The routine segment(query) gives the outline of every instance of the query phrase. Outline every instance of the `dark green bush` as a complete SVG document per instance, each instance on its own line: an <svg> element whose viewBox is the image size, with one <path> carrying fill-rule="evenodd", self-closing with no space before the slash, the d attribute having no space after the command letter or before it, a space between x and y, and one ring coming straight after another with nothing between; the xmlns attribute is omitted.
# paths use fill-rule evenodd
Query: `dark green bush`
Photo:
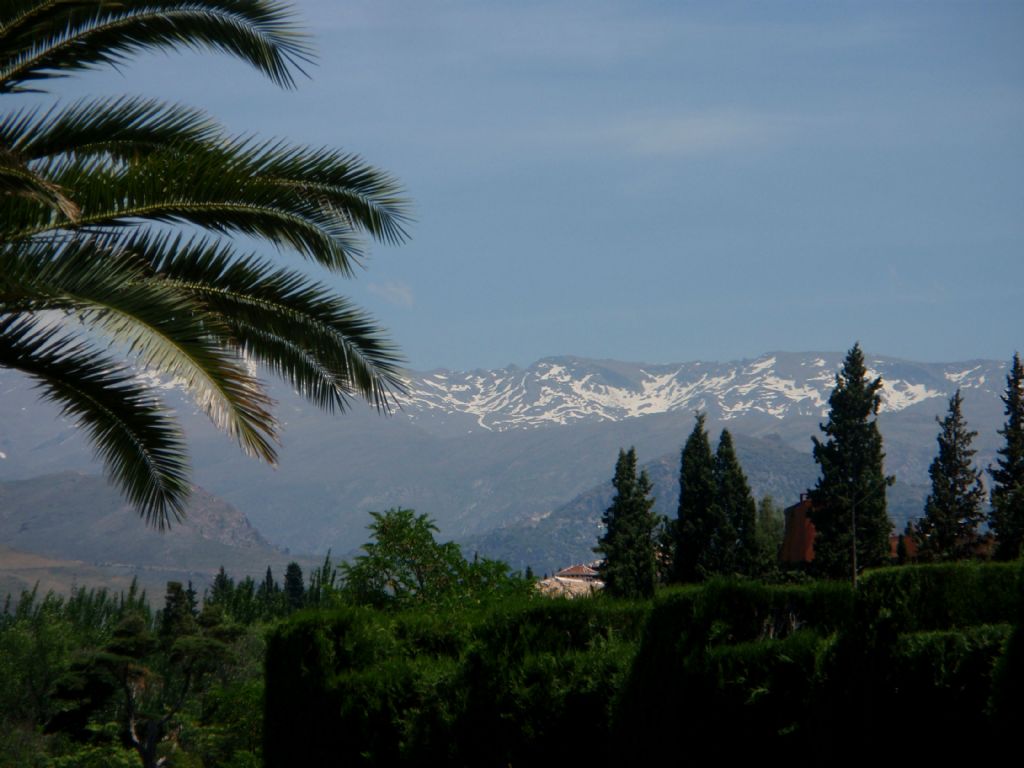
<svg viewBox="0 0 1024 768"><path fill-rule="evenodd" d="M1016 563L989 563L962 562L885 568L867 573L861 581L857 596L859 620L870 622L880 617L891 622L896 632L931 631L986 624L997 624L1017 621L1021 603L1017 582L1020 565Z"/></svg>
<svg viewBox="0 0 1024 768"><path fill-rule="evenodd" d="M864 746L895 732L940 734L958 723L982 737L1011 732L1020 723L1022 637L1012 626L1023 607L1015 566L956 564L879 570L865 577L857 593L840 581L775 586L729 579L664 591L653 601L511 599L475 610L378 612L362 609L296 616L273 634L267 654L266 765L338 764L490 766L556 762L645 762L663 758L664 742L717 744L723 753L743 753L749 746L781 741L808 746L850 742Z"/></svg>

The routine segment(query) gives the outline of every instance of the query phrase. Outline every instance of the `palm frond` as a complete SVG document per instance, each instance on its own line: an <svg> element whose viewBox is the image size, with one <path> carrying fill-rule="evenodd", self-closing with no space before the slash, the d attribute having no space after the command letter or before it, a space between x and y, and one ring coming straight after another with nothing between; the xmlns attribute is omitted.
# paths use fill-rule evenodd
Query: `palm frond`
<svg viewBox="0 0 1024 768"><path fill-rule="evenodd" d="M189 293L145 269L145 264L115 238L78 237L56 244L38 241L0 245L0 263L4 268L0 283L0 308L13 299L19 311L66 310L124 347L141 367L178 379L219 429L227 431L248 453L272 463L277 459L273 446L277 425L270 411L271 402L234 345L224 343L231 331L215 314L208 313Z"/></svg>
<svg viewBox="0 0 1024 768"><path fill-rule="evenodd" d="M59 212L70 223L76 222L80 212L78 207L63 191L60 186L35 173L18 155L0 144L0 198L13 196L38 203L46 210Z"/></svg>
<svg viewBox="0 0 1024 768"><path fill-rule="evenodd" d="M115 97L79 100L67 106L56 105L47 110L29 109L14 112L0 119L0 144L28 162L63 155L72 155L78 159L99 155L120 161L129 161L172 145L185 146L211 143L220 133L218 125L200 110L139 97Z"/></svg>
<svg viewBox="0 0 1024 768"><path fill-rule="evenodd" d="M64 415L74 417L85 430L111 476L147 521L163 530L172 519L181 520L189 491L187 454L180 430L148 386L139 383L130 370L101 355L86 343L69 335L61 335L56 327L45 327L32 318L0 314L0 366L19 370L36 380L46 398L60 405Z"/></svg>
<svg viewBox="0 0 1024 768"><path fill-rule="evenodd" d="M116 2L48 2L41 0L34 3L16 2L0 16L0 92L31 90L26 84L102 65L117 65L143 49L208 49L227 53L247 62L278 84L290 88L294 83L292 71L302 72L302 66L313 59L306 36L299 32L288 6L273 0L123 0Z"/></svg>
<svg viewBox="0 0 1024 768"><path fill-rule="evenodd" d="M350 395L360 395L382 410L391 410L394 393L406 390L399 368L401 359L395 346L381 333L372 318L324 286L295 271L274 267L270 262L252 257L238 258L223 244L165 236L154 238L139 236L130 247L149 261L158 274L193 295L227 324L245 352L288 380L304 396L329 410L346 408Z"/></svg>
<svg viewBox="0 0 1024 768"><path fill-rule="evenodd" d="M394 180L349 155L267 145L248 150L243 143L215 145L172 146L122 166L111 165L102 158L50 158L35 164L36 173L63 187L75 190L81 213L77 220L63 225L84 228L122 226L139 219L167 222L185 222L219 233L240 233L263 238L345 274L351 274L364 255L362 236L366 234L388 241L403 240L407 207ZM4 213L11 239L31 237L61 226L47 211L8 201Z"/></svg>

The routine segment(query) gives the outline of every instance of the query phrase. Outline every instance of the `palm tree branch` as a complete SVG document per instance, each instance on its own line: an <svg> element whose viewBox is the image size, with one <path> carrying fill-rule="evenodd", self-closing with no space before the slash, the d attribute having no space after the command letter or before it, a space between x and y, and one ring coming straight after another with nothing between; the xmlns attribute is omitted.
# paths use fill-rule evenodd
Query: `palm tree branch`
<svg viewBox="0 0 1024 768"><path fill-rule="evenodd" d="M53 183L36 173L13 152L0 145L0 195L18 197L35 201L51 211L58 211L72 223L77 222L80 211L79 207L65 194L59 185Z"/></svg>
<svg viewBox="0 0 1024 768"><path fill-rule="evenodd" d="M0 314L0 366L21 371L37 381L45 397L61 406L63 415L76 417L87 433L112 480L118 484L147 521L161 529L167 527L171 518L181 520L189 491L186 450L180 430L148 386L139 383L128 369L101 355L93 348L69 335L59 335L56 327L45 328L36 320Z"/></svg>
<svg viewBox="0 0 1024 768"><path fill-rule="evenodd" d="M303 73L302 64L311 61L311 53L303 35L298 32L285 5L269 0L145 0L141 2L129 0L118 3L84 5L92 11L83 13L83 5L63 4L32 14L26 14L6 27L4 45L0 46L0 92L20 90L19 83L61 76L63 72L94 67L99 64L118 64L139 49L156 48L204 47L229 53L247 62L281 86L292 87L294 83L291 68Z"/></svg>
<svg viewBox="0 0 1024 768"><path fill-rule="evenodd" d="M329 371L328 381L338 394L336 404L343 407L349 394L356 392L386 411L392 406L392 393L406 390L399 368L401 360L392 343L381 335L370 316L358 310L322 285L294 271L274 268L267 262L253 258L235 259L229 250L203 241L185 243L165 240L148 243L144 250L159 274L200 298L211 311L217 312L247 350L259 359L275 366L304 392L311 381ZM299 377L302 368L293 366L285 370L262 348L273 339L288 343L290 349L302 349L307 359L316 360L313 377Z"/></svg>
<svg viewBox="0 0 1024 768"><path fill-rule="evenodd" d="M353 174L322 161L321 167L290 166L288 175L261 175L268 160L258 155L249 157L218 147L170 148L150 155L124 167L112 167L93 158L76 159L60 158L37 162L35 171L56 183L75 190L82 212L74 226L87 227L127 223L131 219L186 221L216 232L234 231L266 238L276 244L295 248L304 256L349 276L363 254L359 231L366 231L379 238L395 240L405 235L400 226L405 217L404 203L391 193L395 190L388 177L375 178L371 169L359 166ZM27 208L5 212L12 238L26 238L55 229L52 217ZM347 178L352 179L352 191L341 187Z"/></svg>
<svg viewBox="0 0 1024 768"><path fill-rule="evenodd" d="M219 126L200 110L138 97L116 97L77 101L66 107L56 106L41 113L34 109L18 111L0 119L0 146L6 146L28 161L67 154L79 158L99 154L123 162L173 145L188 146L212 142L219 134Z"/></svg>
<svg viewBox="0 0 1024 768"><path fill-rule="evenodd" d="M32 293L32 310L59 309L71 312L125 346L143 367L181 379L214 423L237 439L246 452L272 463L277 459L270 441L275 439L276 423L269 410L271 402L255 379L247 371L233 344L225 343L231 331L190 296L158 276L146 275L141 262L114 239L78 238L58 249L56 257L46 258L47 246L34 252L30 246L5 247L0 253L0 263L6 268L0 286L15 285L24 293Z"/></svg>

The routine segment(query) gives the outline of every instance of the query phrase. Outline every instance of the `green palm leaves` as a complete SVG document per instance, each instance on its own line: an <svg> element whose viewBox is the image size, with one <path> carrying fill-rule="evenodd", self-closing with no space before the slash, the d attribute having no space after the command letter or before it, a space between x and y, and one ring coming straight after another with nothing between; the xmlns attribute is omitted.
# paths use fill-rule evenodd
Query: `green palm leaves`
<svg viewBox="0 0 1024 768"><path fill-rule="evenodd" d="M160 527L181 514L188 489L186 453L178 426L139 373L148 369L185 387L218 427L232 435L247 453L274 462L277 427L271 402L255 373L257 363L288 381L297 391L324 409L344 409L356 395L385 410L401 384L398 353L369 316L305 274L235 250L229 238L240 233L294 251L332 271L351 276L362 259L367 238L397 244L406 237L407 206L397 181L350 154L226 135L213 120L197 110L143 98L83 100L42 110L11 110L0 116L0 364L34 377L44 393L85 428L111 475L148 520ZM16 0L0 8L0 94L38 89L43 80L77 70L118 62L142 49L165 47L209 48L238 56L284 86L311 54L285 6L271 0L138 1ZM99 349L111 348L125 363Z"/></svg>

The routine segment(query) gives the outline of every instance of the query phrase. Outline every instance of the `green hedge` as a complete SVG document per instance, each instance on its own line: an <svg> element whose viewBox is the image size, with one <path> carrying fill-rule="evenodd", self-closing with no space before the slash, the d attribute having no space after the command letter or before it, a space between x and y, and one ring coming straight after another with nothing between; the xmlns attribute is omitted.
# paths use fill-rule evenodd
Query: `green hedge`
<svg viewBox="0 0 1024 768"><path fill-rule="evenodd" d="M824 582L785 586L726 580L664 591L653 601L517 599L477 611L380 613L367 609L301 614L279 627L268 644L265 748L266 765L491 765L657 759L666 742L718 743L723 754L778 741L814 745L913 728L916 736L942 733L958 722L981 738L994 738L1019 726L1024 642L1018 625L1023 585L1020 564L934 565L881 570L865 576L856 595L846 583Z"/></svg>
<svg viewBox="0 0 1024 768"><path fill-rule="evenodd" d="M868 572L861 581L857 597L861 617L869 621L882 617L892 622L895 631L906 632L939 630L987 624L1018 622L1023 601L1020 589L1021 563L972 563L968 562L895 567Z"/></svg>
<svg viewBox="0 0 1024 768"><path fill-rule="evenodd" d="M608 600L529 600L481 612L435 613L416 611L385 614L366 609L348 609L329 613L300 615L280 627L268 644L265 761L268 766L329 762L333 765L418 765L431 762L452 765L495 765L559 754L600 758L607 748L612 699L629 669L650 604Z"/></svg>

